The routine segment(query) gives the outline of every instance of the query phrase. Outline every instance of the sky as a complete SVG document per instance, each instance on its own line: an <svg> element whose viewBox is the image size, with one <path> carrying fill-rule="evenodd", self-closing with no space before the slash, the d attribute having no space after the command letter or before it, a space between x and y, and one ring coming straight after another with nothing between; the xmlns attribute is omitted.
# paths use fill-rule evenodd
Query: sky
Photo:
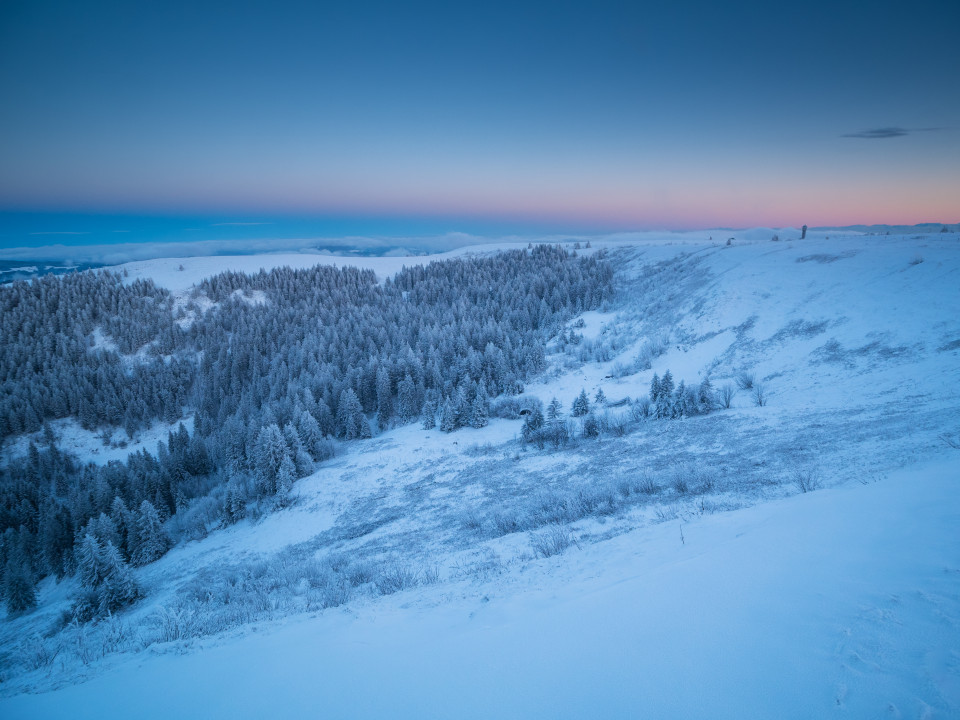
<svg viewBox="0 0 960 720"><path fill-rule="evenodd" d="M274 224L293 222L314 235L571 232L882 223L957 222L960 218L960 10L955 1L898 3L644 2L379 3L375 2L139 2L2 0L0 15L0 248L66 239L95 225L98 242L114 231L166 227L183 240L192 227L245 229L266 238Z"/></svg>

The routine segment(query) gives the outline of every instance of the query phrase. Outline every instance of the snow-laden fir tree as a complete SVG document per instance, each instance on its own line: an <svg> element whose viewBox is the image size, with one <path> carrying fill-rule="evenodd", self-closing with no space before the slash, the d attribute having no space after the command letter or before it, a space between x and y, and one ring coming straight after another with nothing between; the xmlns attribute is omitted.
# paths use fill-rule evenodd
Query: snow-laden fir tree
<svg viewBox="0 0 960 720"><path fill-rule="evenodd" d="M587 415L590 411L590 405L588 397L584 388L572 404L572 415L575 417L581 417Z"/></svg>
<svg viewBox="0 0 960 720"><path fill-rule="evenodd" d="M140 506L136 521L137 544L134 562L138 565L145 565L161 557L167 550L169 546L169 541L163 529L159 514L154 506L148 500L144 500Z"/></svg>
<svg viewBox="0 0 960 720"><path fill-rule="evenodd" d="M296 428L304 448L314 461L321 461L329 458L329 444L323 436L318 421L306 410L301 410L296 417Z"/></svg>
<svg viewBox="0 0 960 720"><path fill-rule="evenodd" d="M398 385L397 410L398 419L402 422L409 422L418 416L417 406L417 389L415 384L409 373L404 376Z"/></svg>
<svg viewBox="0 0 960 720"><path fill-rule="evenodd" d="M345 388L341 394L337 412L338 435L347 440L370 438L373 435L359 399L352 388Z"/></svg>
<svg viewBox="0 0 960 720"><path fill-rule="evenodd" d="M562 403L555 397L553 397L547 407L546 414L546 420L551 425L559 423L561 419L561 415Z"/></svg>
<svg viewBox="0 0 960 720"><path fill-rule="evenodd" d="M97 591L99 614L103 615L114 612L136 600L140 595L140 590L129 567L117 549L112 543L108 542L100 550L100 564L103 577Z"/></svg>
<svg viewBox="0 0 960 720"><path fill-rule="evenodd" d="M266 496L276 493L278 489L278 476L283 459L289 456L290 451L282 432L276 423L272 423L261 429L258 435L254 447L253 464L257 487L261 495Z"/></svg>
<svg viewBox="0 0 960 720"><path fill-rule="evenodd" d="M292 460L295 471L295 478L304 477L312 472L313 468L312 459L306 451L300 437L298 432L293 424L287 423L283 428L283 435L289 450L287 457Z"/></svg>
<svg viewBox="0 0 960 720"><path fill-rule="evenodd" d="M457 387L451 400L451 404L453 415L454 429L469 426L471 417L471 404L468 399L468 393L462 384Z"/></svg>
<svg viewBox="0 0 960 720"><path fill-rule="evenodd" d="M606 397L604 393L602 388L598 387L594 400L594 404L601 408L606 402Z"/></svg>
<svg viewBox="0 0 960 720"><path fill-rule="evenodd" d="M377 372L376 379L377 419L377 424L381 431L389 428L391 418L393 417L393 398L390 377L385 367L381 365Z"/></svg>
<svg viewBox="0 0 960 720"><path fill-rule="evenodd" d="M457 429L457 416L449 399L443 401L443 403L440 409L439 418L439 429L444 432L451 432Z"/></svg>
<svg viewBox="0 0 960 720"><path fill-rule="evenodd" d="M36 593L32 570L31 570L28 557L24 552L21 543L16 540L11 543L12 547L8 548L3 577L4 581L3 586L4 594L9 614L15 614L29 610L36 606Z"/></svg>
<svg viewBox="0 0 960 720"><path fill-rule="evenodd" d="M488 425L488 401L485 384L482 381L477 390L472 406L470 423L473 428L481 428Z"/></svg>
<svg viewBox="0 0 960 720"><path fill-rule="evenodd" d="M425 430L433 430L436 426L437 404L435 400L432 397L427 399L424 403L421 414L422 420L422 428Z"/></svg>

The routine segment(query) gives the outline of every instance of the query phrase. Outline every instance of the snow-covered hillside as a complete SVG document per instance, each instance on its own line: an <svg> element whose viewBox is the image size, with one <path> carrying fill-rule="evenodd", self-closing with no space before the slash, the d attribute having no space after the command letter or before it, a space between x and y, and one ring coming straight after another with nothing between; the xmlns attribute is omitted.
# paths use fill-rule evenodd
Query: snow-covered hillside
<svg viewBox="0 0 960 720"><path fill-rule="evenodd" d="M254 522L247 520L178 547L138 572L147 597L120 616L91 628L66 628L57 642L39 637L68 603L73 581L44 581L37 611L5 622L0 639L20 664L4 673L0 711L4 717L261 717L272 714L347 717L800 717L951 717L960 715L960 346L960 239L957 235L844 237L759 230L745 233L628 237L594 242L588 253L606 246L616 267L617 299L607 307L586 314L550 344L549 370L525 387L525 395L560 399L567 414L578 393L604 394L605 430L556 450L521 443L521 420L493 419L488 427L446 433L409 424L339 448L339 455L293 487L293 504ZM298 255L146 261L125 266L129 278L152 277L187 303L195 283L215 272L319 261ZM642 418L635 404L668 369L677 381L731 388L730 408L678 420ZM322 258L323 262L371 267L381 278L422 258ZM456 251L488 253L496 246Z"/></svg>

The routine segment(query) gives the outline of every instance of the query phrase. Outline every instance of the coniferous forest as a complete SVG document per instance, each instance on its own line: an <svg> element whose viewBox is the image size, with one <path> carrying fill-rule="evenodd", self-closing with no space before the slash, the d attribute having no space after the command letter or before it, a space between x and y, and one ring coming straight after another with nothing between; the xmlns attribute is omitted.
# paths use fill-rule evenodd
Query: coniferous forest
<svg viewBox="0 0 960 720"><path fill-rule="evenodd" d="M525 380L544 369L546 341L574 314L599 307L612 293L613 269L601 252L584 258L555 246L541 245L523 250L416 265L380 282L372 271L321 265L305 270L282 268L251 275L228 272L204 281L185 305L149 281L127 282L122 274L107 270L37 278L0 287L0 443L24 433L41 433L25 454L0 467L0 572L9 610L28 610L35 602L34 588L39 577L78 573L87 592L75 605L75 617L84 619L111 611L139 596L128 567L157 560L177 538L201 537L210 529L283 504L291 485L333 455L336 441L360 441L394 425L416 421L446 431L485 422L489 398L522 393ZM117 431L132 438L154 422L172 423L192 415L191 430L181 423L153 453L141 450L100 467L62 452L47 421L70 417L87 430Z"/></svg>

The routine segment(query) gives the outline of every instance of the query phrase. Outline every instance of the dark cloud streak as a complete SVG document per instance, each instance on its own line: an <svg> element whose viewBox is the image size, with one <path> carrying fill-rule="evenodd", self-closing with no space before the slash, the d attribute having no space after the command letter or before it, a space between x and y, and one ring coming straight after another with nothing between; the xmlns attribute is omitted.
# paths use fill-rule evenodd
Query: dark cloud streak
<svg viewBox="0 0 960 720"><path fill-rule="evenodd" d="M939 127L921 128L916 128L910 129L898 127L890 127L886 128L879 128L841 135L841 137L847 138L870 139L886 139L906 136L912 133L938 131L944 129Z"/></svg>

